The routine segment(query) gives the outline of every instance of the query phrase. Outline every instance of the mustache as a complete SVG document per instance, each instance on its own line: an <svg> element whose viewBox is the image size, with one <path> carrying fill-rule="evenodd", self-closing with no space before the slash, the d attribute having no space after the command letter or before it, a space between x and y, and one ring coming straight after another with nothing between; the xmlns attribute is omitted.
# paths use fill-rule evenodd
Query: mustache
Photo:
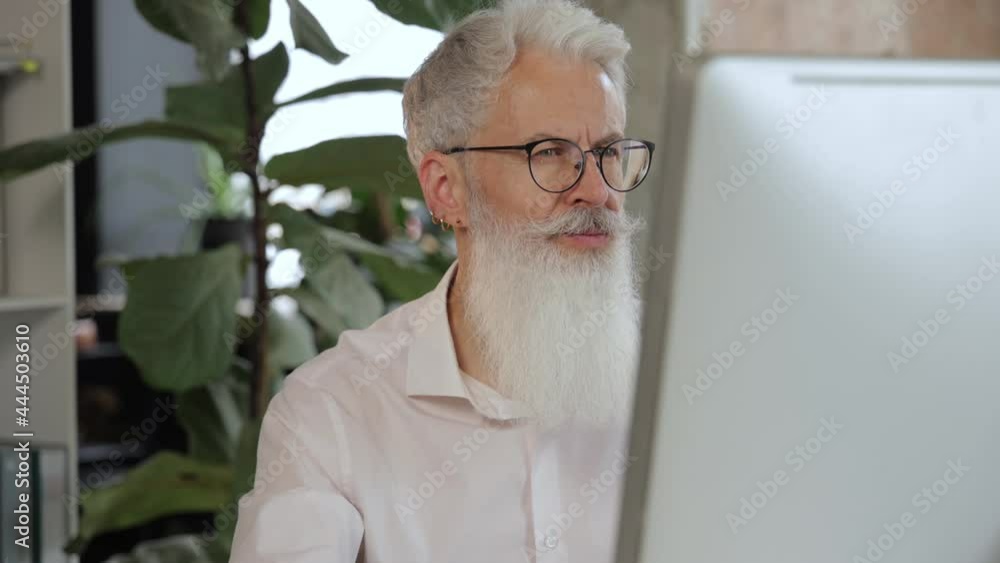
<svg viewBox="0 0 1000 563"><path fill-rule="evenodd" d="M629 237L644 226L644 222L641 217L631 215L625 211L615 212L605 207L589 208L575 207L556 216L547 219L531 221L525 226L529 233L542 238L553 238L559 236L587 233L597 233L614 237Z"/></svg>

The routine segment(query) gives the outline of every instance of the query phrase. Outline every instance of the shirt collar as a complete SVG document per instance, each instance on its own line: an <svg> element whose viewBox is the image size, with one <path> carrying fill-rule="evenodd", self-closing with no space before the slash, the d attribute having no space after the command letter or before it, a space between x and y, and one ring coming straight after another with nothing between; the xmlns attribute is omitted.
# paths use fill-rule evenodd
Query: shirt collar
<svg viewBox="0 0 1000 563"><path fill-rule="evenodd" d="M458 364L448 316L448 292L458 268L457 260L449 268L433 291L413 303L417 307L407 320L413 329L413 338L409 351L406 369L406 392L408 397L451 397L465 399L481 414L489 418L504 420L526 417L527 413L523 405L508 400L491 388L475 380L461 371Z"/></svg>
<svg viewBox="0 0 1000 563"><path fill-rule="evenodd" d="M413 339L408 356L406 379L406 391L408 396L428 396L470 398L460 374L449 322L447 301L448 291L456 273L458 265L457 260L449 268L433 291L413 303L417 307L408 320L413 330Z"/></svg>

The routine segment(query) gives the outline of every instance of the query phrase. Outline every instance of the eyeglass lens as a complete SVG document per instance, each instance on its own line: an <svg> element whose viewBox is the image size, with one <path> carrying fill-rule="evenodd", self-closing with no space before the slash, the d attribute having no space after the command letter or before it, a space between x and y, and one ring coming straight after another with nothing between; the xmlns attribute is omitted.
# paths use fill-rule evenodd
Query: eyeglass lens
<svg viewBox="0 0 1000 563"><path fill-rule="evenodd" d="M562 140L549 140L537 145L531 153L529 162L532 176L537 184L546 191L559 192L566 190L578 182L584 168L584 153L580 147L571 142ZM606 181L614 190L625 191L633 189L644 179L650 163L650 151L644 143L630 139L623 139L608 146L601 156L601 170Z"/></svg>

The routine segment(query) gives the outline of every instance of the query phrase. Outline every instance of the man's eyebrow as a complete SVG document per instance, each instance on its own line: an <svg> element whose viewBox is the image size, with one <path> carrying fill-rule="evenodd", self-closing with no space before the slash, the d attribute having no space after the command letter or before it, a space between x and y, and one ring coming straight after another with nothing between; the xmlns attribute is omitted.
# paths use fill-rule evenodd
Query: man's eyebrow
<svg viewBox="0 0 1000 563"><path fill-rule="evenodd" d="M620 132L616 132L606 135L594 143L594 147L604 147L616 141L620 140L624 138L624 134Z"/></svg>
<svg viewBox="0 0 1000 563"><path fill-rule="evenodd" d="M532 135L527 138L526 142L529 143L540 140L554 138L561 138L560 136L544 132L540 132Z"/></svg>
<svg viewBox="0 0 1000 563"><path fill-rule="evenodd" d="M613 132L597 140L593 145L593 147L605 147L613 142L624 138L624 134L620 132ZM543 139L556 138L565 138L558 135L556 135L549 133L541 132L530 136L526 142L528 143Z"/></svg>

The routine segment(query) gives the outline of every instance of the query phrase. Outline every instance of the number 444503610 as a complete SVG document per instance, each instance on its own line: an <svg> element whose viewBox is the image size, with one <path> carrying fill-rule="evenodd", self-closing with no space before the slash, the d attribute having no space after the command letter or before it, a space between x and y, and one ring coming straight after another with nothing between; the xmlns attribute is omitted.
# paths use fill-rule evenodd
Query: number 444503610
<svg viewBox="0 0 1000 563"><path fill-rule="evenodd" d="M15 357L15 390L17 394L15 400L19 406L15 408L17 416L16 421L19 426L27 426L28 422L30 378L30 328L26 325L17 325L16 330L15 345L18 353Z"/></svg>

